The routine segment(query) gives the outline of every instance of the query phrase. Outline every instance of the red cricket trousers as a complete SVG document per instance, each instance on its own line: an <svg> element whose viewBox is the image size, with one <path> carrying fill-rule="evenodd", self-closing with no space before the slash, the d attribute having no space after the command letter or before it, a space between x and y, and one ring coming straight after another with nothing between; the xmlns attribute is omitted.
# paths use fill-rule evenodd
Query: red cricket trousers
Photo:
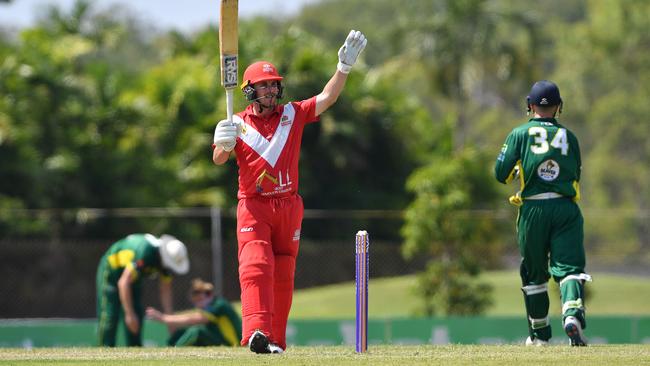
<svg viewBox="0 0 650 366"><path fill-rule="evenodd" d="M293 295L295 267L299 246L301 225L304 208L302 198L297 194L284 198L250 198L240 199L237 211L237 227L239 274L241 293L242 321L242 345L246 345L252 333L258 329L265 333L271 341L286 350L286 328Z"/></svg>

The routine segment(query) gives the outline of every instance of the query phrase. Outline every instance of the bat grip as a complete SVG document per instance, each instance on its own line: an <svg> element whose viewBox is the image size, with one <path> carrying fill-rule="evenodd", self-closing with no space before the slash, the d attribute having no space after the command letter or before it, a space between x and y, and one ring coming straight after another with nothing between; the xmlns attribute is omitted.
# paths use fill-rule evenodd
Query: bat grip
<svg viewBox="0 0 650 366"><path fill-rule="evenodd" d="M227 114L227 120L231 122L233 122L233 89L226 89L226 94Z"/></svg>

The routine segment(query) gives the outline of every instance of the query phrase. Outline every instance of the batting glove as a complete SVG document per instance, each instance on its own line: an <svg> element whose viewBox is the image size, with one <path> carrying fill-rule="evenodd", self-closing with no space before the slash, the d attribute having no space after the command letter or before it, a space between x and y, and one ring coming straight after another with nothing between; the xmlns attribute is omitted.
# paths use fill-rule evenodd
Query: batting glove
<svg viewBox="0 0 650 366"><path fill-rule="evenodd" d="M238 135L238 126L231 121L225 120L221 120L217 125L215 129L214 136L214 145L221 148L225 151L229 152L233 150L236 144L236 139Z"/></svg>
<svg viewBox="0 0 650 366"><path fill-rule="evenodd" d="M343 73L348 74L355 63L359 55L363 50L367 44L367 40L363 34L359 31L351 30L344 43L338 51L338 55L339 61L336 68Z"/></svg>

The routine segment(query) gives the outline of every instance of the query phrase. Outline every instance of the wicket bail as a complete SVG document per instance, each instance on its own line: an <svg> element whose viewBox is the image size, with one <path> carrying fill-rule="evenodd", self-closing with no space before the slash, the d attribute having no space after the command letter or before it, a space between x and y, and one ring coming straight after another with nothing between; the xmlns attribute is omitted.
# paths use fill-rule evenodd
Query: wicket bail
<svg viewBox="0 0 650 366"><path fill-rule="evenodd" d="M367 351L368 308L368 290L369 268L369 257L368 253L369 245L369 237L367 231L357 231L356 238L356 246L355 250L356 254L356 331L356 352L361 353Z"/></svg>

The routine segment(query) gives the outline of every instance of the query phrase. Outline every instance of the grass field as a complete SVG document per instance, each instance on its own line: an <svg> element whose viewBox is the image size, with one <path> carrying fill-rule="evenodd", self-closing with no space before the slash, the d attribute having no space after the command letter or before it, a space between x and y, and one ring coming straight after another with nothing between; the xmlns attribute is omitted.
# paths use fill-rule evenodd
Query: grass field
<svg viewBox="0 0 650 366"><path fill-rule="evenodd" d="M650 282L647 277L618 275L605 273L592 273L594 280L586 285L587 297L586 304L589 315L650 315L650 306L647 300L647 294L650 294ZM354 282L296 291L291 312L291 319L318 318L355 318ZM418 304L418 300L411 290L415 284L415 276L404 276L384 279L372 277L369 282L369 316L375 318L412 316ZM494 304L486 312L486 316L502 316L523 315L523 300L518 272L514 271L493 271L483 275L480 280L491 284L494 289ZM552 280L548 283L551 303L550 315L560 315L560 303L556 284Z"/></svg>
<svg viewBox="0 0 650 366"><path fill-rule="evenodd" d="M608 345L597 344L581 348L572 348L566 345L552 345L548 347L525 347L521 345L370 345L367 354L355 354L353 346L291 346L284 355L256 355L244 348L121 348L115 349L93 348L44 348L24 349L0 348L0 365L148 365L152 366L165 365L369 365L527 365L650 365L650 344ZM588 315L650 315L647 295L650 291L650 281L645 277L626 276L592 272L595 282L588 284ZM346 283L311 289L296 291L291 315L292 319L354 318L354 283ZM369 314L371 318L408 317L417 305L417 299L412 290L416 278L412 276L370 280ZM523 315L523 303L517 271L498 271L486 273L481 279L494 286L494 304L487 312L487 316L500 316ZM560 312L556 285L551 281L551 314L558 316Z"/></svg>
<svg viewBox="0 0 650 366"><path fill-rule="evenodd" d="M172 365L280 365L284 366L303 365L439 365L573 365L650 365L650 345L599 345L580 348L573 348L566 346L530 347L511 345L490 346L464 345L426 346L371 346L366 354L355 354L352 347L341 346L327 347L292 347L283 355L256 355L244 348L230 349L217 347L211 348L145 348L141 349L63 348L26 350L20 349L3 349L0 353L0 365L118 365L122 366L133 365L153 366Z"/></svg>

